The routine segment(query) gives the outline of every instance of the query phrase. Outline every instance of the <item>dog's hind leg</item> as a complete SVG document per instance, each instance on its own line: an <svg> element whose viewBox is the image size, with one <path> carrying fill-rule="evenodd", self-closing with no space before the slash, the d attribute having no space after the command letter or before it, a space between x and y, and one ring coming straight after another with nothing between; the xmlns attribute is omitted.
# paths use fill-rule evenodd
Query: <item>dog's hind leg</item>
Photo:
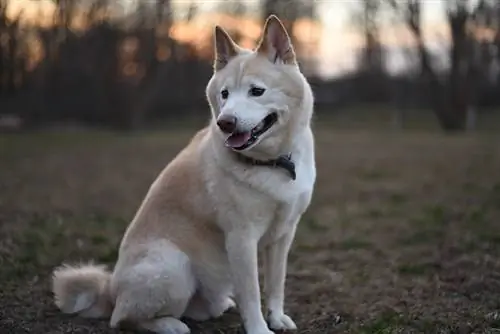
<svg viewBox="0 0 500 334"><path fill-rule="evenodd" d="M188 256L174 245L168 242L160 242L153 245L148 245L147 249L139 254L139 261L132 265L123 266L123 268L118 267L112 280L112 289L116 296L116 302L110 322L110 327L116 327L122 323L131 323L138 327L163 334L182 334L189 333L188 327L179 320L184 312L196 289L196 281L192 271L191 264Z"/></svg>
<svg viewBox="0 0 500 334"><path fill-rule="evenodd" d="M195 274L197 278L197 291L191 300L183 316L198 321L203 321L212 318L217 318L223 315L229 309L235 307L235 303L232 298L233 292L233 288L231 278L228 273L227 262L224 255L213 253L211 257L207 259L202 263L199 262L193 266Z"/></svg>

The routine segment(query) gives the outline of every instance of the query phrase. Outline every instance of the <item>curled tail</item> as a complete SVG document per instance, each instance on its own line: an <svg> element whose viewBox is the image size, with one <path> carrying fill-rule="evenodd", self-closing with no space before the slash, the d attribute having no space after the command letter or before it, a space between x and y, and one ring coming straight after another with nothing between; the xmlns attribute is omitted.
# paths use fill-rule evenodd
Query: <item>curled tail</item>
<svg viewBox="0 0 500 334"><path fill-rule="evenodd" d="M72 314L77 314L83 317L92 318L103 318L111 316L113 309L113 305L109 293L109 285L111 274L105 266L89 264L75 266L63 265L54 270L52 278L52 288L55 299L55 303L62 312Z"/></svg>

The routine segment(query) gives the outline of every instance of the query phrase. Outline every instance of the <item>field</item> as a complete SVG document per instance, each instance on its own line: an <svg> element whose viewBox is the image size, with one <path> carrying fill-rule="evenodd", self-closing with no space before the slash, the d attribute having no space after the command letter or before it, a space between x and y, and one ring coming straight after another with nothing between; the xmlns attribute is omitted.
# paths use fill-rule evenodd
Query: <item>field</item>
<svg viewBox="0 0 500 334"><path fill-rule="evenodd" d="M299 333L495 333L500 331L500 136L490 133L463 135L443 135L433 131L410 131L403 133L383 131L334 130L326 126L317 126L317 149L318 179L313 203L301 224L289 261L286 308L299 326ZM107 321L93 321L62 315L53 305L49 281L51 269L63 261L95 260L113 266L122 234L151 183L162 168L186 143L195 130L191 127L171 131L156 130L132 135L93 131L0 135L0 333L118 333L108 329ZM233 312L219 320L206 323L190 323L194 333L243 333L237 313Z"/></svg>

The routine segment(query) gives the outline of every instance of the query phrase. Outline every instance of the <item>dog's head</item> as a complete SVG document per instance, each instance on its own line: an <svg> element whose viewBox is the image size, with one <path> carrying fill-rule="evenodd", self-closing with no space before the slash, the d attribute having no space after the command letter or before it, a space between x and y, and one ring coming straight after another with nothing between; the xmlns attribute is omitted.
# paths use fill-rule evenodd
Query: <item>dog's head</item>
<svg viewBox="0 0 500 334"><path fill-rule="evenodd" d="M212 125L218 133L225 145L236 151L246 151L263 155L271 155L283 153L278 151L286 148L293 139L294 134L307 126L311 117L313 100L310 87L299 69L292 43L284 27L276 16L271 15L266 21L260 42L255 50L244 49L237 45L221 27L215 26L215 50L214 73L208 84L206 92L213 116Z"/></svg>

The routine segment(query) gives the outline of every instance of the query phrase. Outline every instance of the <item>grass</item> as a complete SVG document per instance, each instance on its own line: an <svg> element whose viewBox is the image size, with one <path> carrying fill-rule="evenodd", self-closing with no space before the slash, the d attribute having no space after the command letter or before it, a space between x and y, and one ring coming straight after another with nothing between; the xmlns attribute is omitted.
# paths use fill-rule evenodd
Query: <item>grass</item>
<svg viewBox="0 0 500 334"><path fill-rule="evenodd" d="M299 333L493 333L499 328L500 286L500 224L500 136L490 133L447 136L428 131L399 133L387 131L335 130L319 124L316 131L318 178L313 202L299 229L289 261L286 308L299 326ZM151 183L160 171L188 141L195 129L186 127L170 131L157 130L130 135L106 132L50 133L0 135L0 333L113 333L105 322L63 316L53 305L49 286L51 269L63 261L86 261L91 259L113 266L122 235ZM200 324L190 323L194 333L242 333L238 314L231 313L218 320Z"/></svg>

